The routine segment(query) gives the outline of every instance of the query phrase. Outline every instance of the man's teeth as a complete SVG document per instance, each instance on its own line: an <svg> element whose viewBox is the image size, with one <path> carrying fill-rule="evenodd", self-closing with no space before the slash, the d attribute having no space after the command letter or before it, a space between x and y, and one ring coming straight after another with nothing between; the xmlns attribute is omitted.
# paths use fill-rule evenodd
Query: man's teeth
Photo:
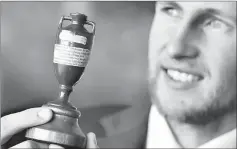
<svg viewBox="0 0 237 149"><path fill-rule="evenodd" d="M173 70L167 70L167 74L173 79L177 81L186 82L190 82L197 81L199 79L198 76L197 76L190 74L185 73Z"/></svg>

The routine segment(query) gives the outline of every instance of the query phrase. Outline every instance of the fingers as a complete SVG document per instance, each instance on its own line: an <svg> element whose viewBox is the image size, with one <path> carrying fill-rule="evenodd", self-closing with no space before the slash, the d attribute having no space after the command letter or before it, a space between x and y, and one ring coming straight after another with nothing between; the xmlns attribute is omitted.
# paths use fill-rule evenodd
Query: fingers
<svg viewBox="0 0 237 149"><path fill-rule="evenodd" d="M93 133L91 132L87 134L87 148L90 149L99 148L97 144L96 135Z"/></svg>
<svg viewBox="0 0 237 149"><path fill-rule="evenodd" d="M28 109L24 111L8 115L1 118L1 144L3 144L10 139L11 136L27 128L42 124L46 123L47 122L51 119L53 114L51 110L43 107L39 108L34 108Z"/></svg>
<svg viewBox="0 0 237 149"><path fill-rule="evenodd" d="M25 141L10 148L11 149L17 149L21 148L24 149L22 148L29 149L41 149L39 148L46 149L46 148L53 149L64 149L64 148L58 145L53 144L47 145L48 144L38 143L33 141L27 140L29 141Z"/></svg>
<svg viewBox="0 0 237 149"><path fill-rule="evenodd" d="M36 148L38 147L33 143L30 141L25 141L12 147L9 149L15 149L19 148L17 149L22 148L28 149L33 148L31 149Z"/></svg>

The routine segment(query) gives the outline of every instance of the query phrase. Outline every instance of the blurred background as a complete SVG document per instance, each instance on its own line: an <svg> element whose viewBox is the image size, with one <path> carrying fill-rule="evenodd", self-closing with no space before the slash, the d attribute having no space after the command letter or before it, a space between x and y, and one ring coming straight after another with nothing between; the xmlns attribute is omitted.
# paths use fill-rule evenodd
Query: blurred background
<svg viewBox="0 0 237 149"><path fill-rule="evenodd" d="M83 76L79 82L74 88L74 90L70 97L71 104L79 108L85 108L104 105L132 105L140 101L149 100L147 86L147 61L148 37L154 11L154 2L133 2L125 1L123 2L1 2L1 49L3 69L3 73L1 91L1 111L3 115L12 111L16 111L23 108L28 108L34 106L40 106L48 101L56 99L58 95L58 83L55 77L54 70L52 63L53 59L53 50L55 38L59 20L62 15L68 15L72 12L79 12L84 13L88 16L88 20L96 22L96 35L89 62Z"/></svg>

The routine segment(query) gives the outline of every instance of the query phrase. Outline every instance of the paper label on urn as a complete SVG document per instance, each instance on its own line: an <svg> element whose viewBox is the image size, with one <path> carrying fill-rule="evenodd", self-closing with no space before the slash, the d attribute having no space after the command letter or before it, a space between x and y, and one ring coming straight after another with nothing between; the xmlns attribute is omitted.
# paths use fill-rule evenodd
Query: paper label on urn
<svg viewBox="0 0 237 149"><path fill-rule="evenodd" d="M84 67L85 67L89 59L90 51L91 50L76 47L72 47L64 45L55 44L54 53L54 58L53 62L55 63L67 65L71 66Z"/></svg>
<svg viewBox="0 0 237 149"><path fill-rule="evenodd" d="M78 35L72 34L70 31L66 30L62 30L60 34L59 33L59 38L62 40L73 42L78 43L85 45L86 45L87 39L86 37Z"/></svg>

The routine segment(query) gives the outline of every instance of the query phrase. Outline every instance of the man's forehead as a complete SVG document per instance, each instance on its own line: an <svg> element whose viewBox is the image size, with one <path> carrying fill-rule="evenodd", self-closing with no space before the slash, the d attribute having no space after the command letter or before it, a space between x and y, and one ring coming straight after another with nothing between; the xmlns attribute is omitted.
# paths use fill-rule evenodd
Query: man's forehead
<svg viewBox="0 0 237 149"><path fill-rule="evenodd" d="M159 1L155 4L158 6L159 5L171 5L178 6L185 11L190 12L188 11L193 11L203 9L211 9L219 11L226 15L233 17L236 19L236 9L237 3L236 1L228 2L221 1L219 2L186 2L182 2L174 1L176 2L166 1Z"/></svg>

